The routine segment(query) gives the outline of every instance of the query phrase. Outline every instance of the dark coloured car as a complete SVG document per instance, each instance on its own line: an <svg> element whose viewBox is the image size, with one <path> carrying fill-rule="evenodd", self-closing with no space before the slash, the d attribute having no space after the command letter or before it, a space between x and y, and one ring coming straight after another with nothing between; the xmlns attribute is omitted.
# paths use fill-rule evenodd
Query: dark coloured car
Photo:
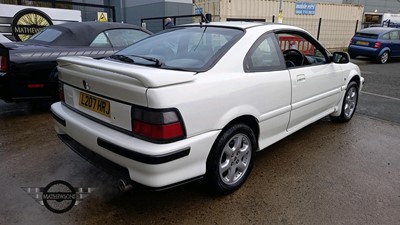
<svg viewBox="0 0 400 225"><path fill-rule="evenodd" d="M56 59L62 56L85 56L98 59L111 55L125 47L151 35L150 32L135 25L119 23L102 23L101 22L73 22L50 26L44 29L24 42L20 42L0 43L0 98L8 102L16 102L48 99L53 100L58 99L58 85L56 68L57 64Z"/></svg>
<svg viewBox="0 0 400 225"><path fill-rule="evenodd" d="M373 28L368 28L361 30L355 34L351 40L348 50L348 52L351 58L355 58L358 56L365 56L378 61L380 63L386 63L390 57L400 57L400 28L376 27Z"/></svg>

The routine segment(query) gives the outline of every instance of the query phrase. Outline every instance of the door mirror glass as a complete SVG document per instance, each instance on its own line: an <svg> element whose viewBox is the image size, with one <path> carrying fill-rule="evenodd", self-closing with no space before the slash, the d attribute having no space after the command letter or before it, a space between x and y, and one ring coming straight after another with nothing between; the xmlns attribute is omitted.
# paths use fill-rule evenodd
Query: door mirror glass
<svg viewBox="0 0 400 225"><path fill-rule="evenodd" d="M335 63L343 64L348 63L350 62L348 53L344 52L334 52L332 57L332 61Z"/></svg>

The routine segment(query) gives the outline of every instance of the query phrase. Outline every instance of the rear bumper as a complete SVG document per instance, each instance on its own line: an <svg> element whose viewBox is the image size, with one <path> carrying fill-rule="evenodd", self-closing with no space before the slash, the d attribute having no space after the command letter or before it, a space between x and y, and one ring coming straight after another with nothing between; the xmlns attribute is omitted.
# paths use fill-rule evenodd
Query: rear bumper
<svg viewBox="0 0 400 225"><path fill-rule="evenodd" d="M70 143L76 143L75 146L81 146L127 170L129 179L146 186L156 188L164 187L178 183L204 175L206 171L206 161L210 150L214 142L220 131L215 131L209 132L179 141L166 144L160 144L152 143L133 137L97 123L75 112L58 102L53 104L51 108L52 113L55 120L55 128L61 139L71 139ZM73 149L71 144L65 143L69 146Z"/></svg>
<svg viewBox="0 0 400 225"><path fill-rule="evenodd" d="M58 97L58 85L57 81L43 80L30 80L22 78L16 79L14 74L5 73L7 74L0 75L0 98L8 102L20 102L40 100L56 100Z"/></svg>
<svg viewBox="0 0 400 225"><path fill-rule="evenodd" d="M360 56L365 56L371 58L376 58L378 57L380 53L380 49L373 48L364 46L352 45L350 45L348 49L348 53L351 55Z"/></svg>

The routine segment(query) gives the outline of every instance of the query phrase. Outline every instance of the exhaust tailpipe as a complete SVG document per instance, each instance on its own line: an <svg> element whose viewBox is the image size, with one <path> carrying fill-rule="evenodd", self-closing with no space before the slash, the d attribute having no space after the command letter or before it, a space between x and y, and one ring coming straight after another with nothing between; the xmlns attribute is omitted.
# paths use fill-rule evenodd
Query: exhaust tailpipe
<svg viewBox="0 0 400 225"><path fill-rule="evenodd" d="M121 192L127 192L133 189L133 186L130 181L128 181L120 179L118 183L118 187Z"/></svg>

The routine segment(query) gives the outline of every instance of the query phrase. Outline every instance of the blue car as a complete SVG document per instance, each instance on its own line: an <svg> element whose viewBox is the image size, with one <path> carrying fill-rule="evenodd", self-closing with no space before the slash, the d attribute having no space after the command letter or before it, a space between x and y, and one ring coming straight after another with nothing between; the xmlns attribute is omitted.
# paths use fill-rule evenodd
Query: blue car
<svg viewBox="0 0 400 225"><path fill-rule="evenodd" d="M390 57L400 57L400 28L378 27L369 28L363 29L356 33L351 40L348 50L350 57L354 59L358 56L365 56L373 59L382 64L386 63Z"/></svg>

